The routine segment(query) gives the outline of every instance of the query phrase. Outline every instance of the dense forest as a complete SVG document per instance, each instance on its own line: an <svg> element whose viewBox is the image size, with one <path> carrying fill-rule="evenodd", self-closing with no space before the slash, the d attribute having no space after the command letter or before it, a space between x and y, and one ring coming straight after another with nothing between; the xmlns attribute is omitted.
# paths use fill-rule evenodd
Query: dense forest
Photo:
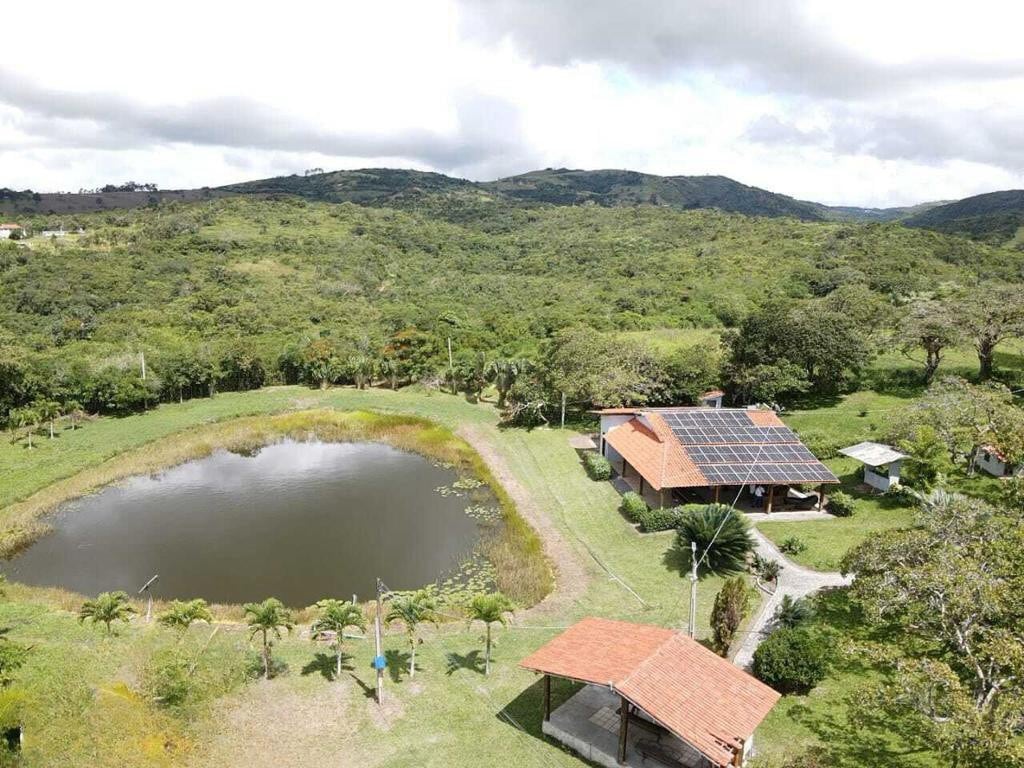
<svg viewBox="0 0 1024 768"><path fill-rule="evenodd" d="M975 341L964 318L985 304L985 287L1022 280L1020 251L892 223L833 222L751 217L709 210L679 211L653 204L630 207L526 205L481 195L473 188L420 193L415 205L368 206L314 202L295 197L234 197L79 215L58 223L84 229L80 236L0 242L0 420L30 422L49 410L119 413L156 402L279 383L431 383L478 393L487 381L542 416L555 390L593 404L687 400L704 384L729 383L735 400L766 400L783 393L847 387L881 343L918 344L931 358L956 341ZM636 338L661 328L708 328L724 332L725 350L716 343L675 353L669 360ZM53 217L37 216L21 220L31 232L55 226ZM974 288L972 300L956 298L967 287ZM594 361L591 371L579 370L580 360Z"/></svg>

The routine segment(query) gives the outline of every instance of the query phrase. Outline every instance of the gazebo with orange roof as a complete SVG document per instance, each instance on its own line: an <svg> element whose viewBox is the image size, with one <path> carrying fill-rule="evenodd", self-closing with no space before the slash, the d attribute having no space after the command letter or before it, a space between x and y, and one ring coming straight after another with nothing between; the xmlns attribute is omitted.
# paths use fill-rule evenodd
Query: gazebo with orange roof
<svg viewBox="0 0 1024 768"><path fill-rule="evenodd" d="M521 661L520 666L544 675L544 731L594 762L607 766L633 765L649 756L663 762L724 768L743 765L750 752L754 732L781 696L777 692L682 633L661 627L599 618L584 618ZM551 677L588 684L553 713L551 709ZM630 740L631 727L648 735Z"/></svg>

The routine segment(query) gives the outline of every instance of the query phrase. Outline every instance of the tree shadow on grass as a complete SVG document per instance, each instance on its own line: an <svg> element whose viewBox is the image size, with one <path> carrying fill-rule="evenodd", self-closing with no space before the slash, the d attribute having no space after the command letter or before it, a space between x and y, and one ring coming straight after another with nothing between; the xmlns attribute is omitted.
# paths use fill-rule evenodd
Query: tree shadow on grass
<svg viewBox="0 0 1024 768"><path fill-rule="evenodd" d="M337 679L337 663L335 654L327 652L322 651L315 653L314 658L301 668L301 675L306 676L319 673L326 681L333 681ZM352 657L342 652L342 671L351 671L355 669L350 663Z"/></svg>
<svg viewBox="0 0 1024 768"><path fill-rule="evenodd" d="M370 685L365 682L353 672L350 672L349 675L355 682L361 690L365 698L370 699L375 699L377 694L375 687Z"/></svg>
<svg viewBox="0 0 1024 768"><path fill-rule="evenodd" d="M389 649L384 652L388 673L393 683L400 683L404 677L408 675L409 668L409 664L411 656L410 652L393 649ZM417 669L421 668L418 663Z"/></svg>
<svg viewBox="0 0 1024 768"><path fill-rule="evenodd" d="M483 655L480 650L474 650L466 654L459 654L452 652L446 653L446 659L447 663L446 674L449 676L461 669L469 670L477 673L483 675L485 671L484 660Z"/></svg>

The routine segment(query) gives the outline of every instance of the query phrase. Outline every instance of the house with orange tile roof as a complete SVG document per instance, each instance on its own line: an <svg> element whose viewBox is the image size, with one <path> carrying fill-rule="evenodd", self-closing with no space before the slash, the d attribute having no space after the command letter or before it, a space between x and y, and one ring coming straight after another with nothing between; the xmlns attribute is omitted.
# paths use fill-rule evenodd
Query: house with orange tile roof
<svg viewBox="0 0 1024 768"><path fill-rule="evenodd" d="M519 666L543 675L543 732L595 763L608 767L645 765L648 758L663 764L705 768L726 768L744 765L752 752L755 731L780 698L779 694L724 658L718 656L683 633L661 627L599 618L584 618L522 660ZM552 679L585 685L554 711L552 708Z"/></svg>
<svg viewBox="0 0 1024 768"><path fill-rule="evenodd" d="M16 223L9 222L7 223L0 223L0 239L8 239L15 233L23 234L24 230L21 226Z"/></svg>
<svg viewBox="0 0 1024 768"><path fill-rule="evenodd" d="M600 426L599 449L623 479L654 506L670 506L681 501L708 502L747 496L770 513L780 493L779 502L793 506L824 505L824 486L838 483L839 479L804 446L797 435L784 424L773 410L705 407L646 408L638 407L599 410ZM798 489L805 485L818 486L817 496Z"/></svg>

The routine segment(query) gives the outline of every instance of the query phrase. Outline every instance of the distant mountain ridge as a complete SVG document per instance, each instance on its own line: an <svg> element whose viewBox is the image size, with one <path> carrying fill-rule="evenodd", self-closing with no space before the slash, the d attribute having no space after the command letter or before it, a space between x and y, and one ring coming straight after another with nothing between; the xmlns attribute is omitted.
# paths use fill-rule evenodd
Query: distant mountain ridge
<svg viewBox="0 0 1024 768"><path fill-rule="evenodd" d="M414 207L427 198L457 197L501 200L520 205L582 205L621 206L652 205L684 210L711 208L750 216L789 217L807 221L852 221L881 222L905 219L923 221L917 225L931 228L925 216L942 203L924 203L913 207L871 208L848 206L828 206L749 186L723 176L661 176L626 170L608 169L599 170L543 169L487 182L475 182L438 173L404 169L370 168L301 175L282 176L210 188L143 192L77 193L37 193L0 189L0 215L13 216L20 214L66 215L101 210L138 207L172 201L186 202L233 195L296 196L309 200L377 206Z"/></svg>
<svg viewBox="0 0 1024 768"><path fill-rule="evenodd" d="M950 234L961 234L975 239L998 243L1007 242L1014 239L1024 243L1024 190L1008 190L978 195L935 207L908 218L904 223L908 226L930 229Z"/></svg>

